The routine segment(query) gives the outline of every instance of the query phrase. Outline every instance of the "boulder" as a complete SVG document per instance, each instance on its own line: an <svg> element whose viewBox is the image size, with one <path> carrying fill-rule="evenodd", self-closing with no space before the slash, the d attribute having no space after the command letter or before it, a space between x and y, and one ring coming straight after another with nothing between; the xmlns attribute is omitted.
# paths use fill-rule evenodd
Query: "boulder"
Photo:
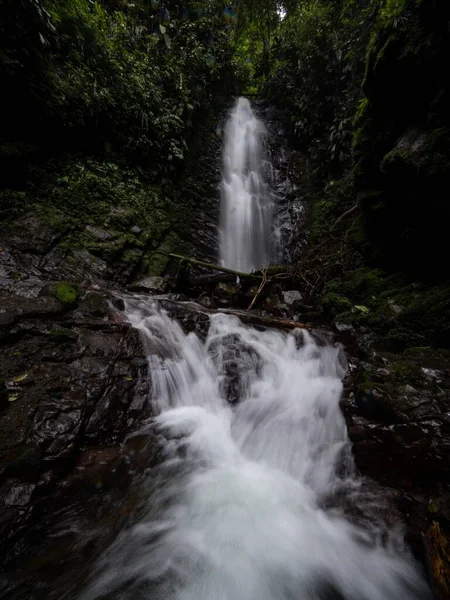
<svg viewBox="0 0 450 600"><path fill-rule="evenodd" d="M146 292L154 295L165 294L169 291L170 287L170 281L166 278L161 277L157 276L152 276L136 282L129 286L129 290L137 292Z"/></svg>

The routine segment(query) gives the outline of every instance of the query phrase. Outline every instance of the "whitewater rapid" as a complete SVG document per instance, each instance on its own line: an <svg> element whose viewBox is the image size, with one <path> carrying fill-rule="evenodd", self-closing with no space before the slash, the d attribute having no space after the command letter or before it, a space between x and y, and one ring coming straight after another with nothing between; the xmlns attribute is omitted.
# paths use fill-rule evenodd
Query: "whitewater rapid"
<svg viewBox="0 0 450 600"><path fill-rule="evenodd" d="M357 495L358 486L345 425L339 406L346 359L339 345L318 343L310 333L297 329L289 333L269 329L262 331L243 325L234 315L214 314L205 340L192 333L186 335L178 324L147 297L133 297L126 300L126 312L131 323L140 330L149 353L156 416L146 427L165 435L164 460L157 471L148 476L144 511L138 523L123 532L99 563L81 599L160 600L403 600L428 598L428 589L416 564L404 546L401 531L389 531L377 522L357 526L340 510L337 499L348 494ZM239 402L231 406L225 397L232 386Z"/></svg>

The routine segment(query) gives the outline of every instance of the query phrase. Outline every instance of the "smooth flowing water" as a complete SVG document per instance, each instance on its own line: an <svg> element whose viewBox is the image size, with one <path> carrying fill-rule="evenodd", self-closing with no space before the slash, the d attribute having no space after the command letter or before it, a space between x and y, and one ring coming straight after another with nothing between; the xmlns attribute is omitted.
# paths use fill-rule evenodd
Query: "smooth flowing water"
<svg viewBox="0 0 450 600"><path fill-rule="evenodd" d="M309 333L298 329L288 334L273 330L260 331L243 325L234 315L213 314L206 339L202 341L194 334L185 335L179 325L144 297L127 299L127 314L132 324L141 331L148 348L157 416L148 426L166 435L165 460L160 469L162 485L150 492L140 522L122 533L98 565L93 578L82 595L82 600L106 599L235 600L404 600L428 597L426 587L398 532L389 534L375 524L356 526L336 507L339 496L358 493L344 420L339 407L346 361L339 345L319 345ZM226 399L232 388L238 402L232 406ZM152 477L148 480L149 489L156 487Z"/></svg>
<svg viewBox="0 0 450 600"><path fill-rule="evenodd" d="M346 427L339 405L346 366L345 356L339 345L322 341L300 328L289 333L246 326L233 314L212 314L208 331L201 337L183 332L181 326L148 297L134 296L126 299L126 314L131 324L140 331L148 352L155 417L144 429L164 437L161 467L150 471L142 488L142 507L138 521L124 530L103 556L81 594L82 600L407 600L429 598L429 590L419 568L404 545L402 531L388 529L375 509L371 517L357 521L340 507L351 505L356 513L361 505L360 483L354 469ZM229 121L225 143L222 230L222 259L228 266L250 271L269 260L271 197L261 175L261 136L264 127L255 117L247 100L240 99Z"/></svg>
<svg viewBox="0 0 450 600"><path fill-rule="evenodd" d="M264 155L264 143L265 128L263 124L255 115L248 100L244 98L239 98L226 125L223 158L223 179L221 189L221 225L220 260L224 266L246 272L258 269L269 264L272 257L272 243L271 236L273 201L273 196L267 181L267 162Z"/></svg>

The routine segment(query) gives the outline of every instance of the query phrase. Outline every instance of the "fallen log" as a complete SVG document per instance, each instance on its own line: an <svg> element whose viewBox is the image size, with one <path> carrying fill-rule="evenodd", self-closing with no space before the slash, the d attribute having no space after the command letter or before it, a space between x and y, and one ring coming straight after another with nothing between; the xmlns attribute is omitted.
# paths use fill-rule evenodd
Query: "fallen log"
<svg viewBox="0 0 450 600"><path fill-rule="evenodd" d="M202 286L213 285L219 283L235 283L236 278L233 274L229 273L215 273L209 274L200 275L190 278L189 279L189 287Z"/></svg>
<svg viewBox="0 0 450 600"><path fill-rule="evenodd" d="M300 329L305 329L309 331L313 329L311 324L294 321L259 315L249 311L243 311L231 309L220 309L215 311L237 316L243 323L265 327L270 327L288 330L297 328Z"/></svg>
<svg viewBox="0 0 450 600"><path fill-rule="evenodd" d="M241 278L245 278L262 279L262 275L256 272L248 273L239 271L204 261L181 255L170 253L169 257L176 259L187 264L195 265L213 270L231 274Z"/></svg>
<svg viewBox="0 0 450 600"><path fill-rule="evenodd" d="M163 305L175 305L187 311L205 314L216 314L220 313L224 314L233 315L237 317L244 323L257 326L277 328L285 330L296 329L305 329L309 331L313 331L313 327L310 323L305 323L261 315L249 311L236 309L228 309L224 308L218 309L207 308L193 301L178 301L162 297L158 299Z"/></svg>

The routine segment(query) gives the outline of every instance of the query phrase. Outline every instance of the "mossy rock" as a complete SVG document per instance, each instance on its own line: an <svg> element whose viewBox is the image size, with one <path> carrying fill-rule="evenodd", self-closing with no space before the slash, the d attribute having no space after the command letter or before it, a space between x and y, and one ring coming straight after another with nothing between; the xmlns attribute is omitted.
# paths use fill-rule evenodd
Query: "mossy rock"
<svg viewBox="0 0 450 600"><path fill-rule="evenodd" d="M400 383L413 385L419 385L423 383L424 377L420 368L417 364L410 360L402 360L394 363L391 370L393 379L395 383Z"/></svg>
<svg viewBox="0 0 450 600"><path fill-rule="evenodd" d="M71 283L64 281L62 281L55 284L54 291L56 298L65 306L70 306L74 305L78 302L79 296L79 289Z"/></svg>
<svg viewBox="0 0 450 600"><path fill-rule="evenodd" d="M350 300L346 297L338 294L334 292L330 292L323 298L322 303L323 309L328 316L334 317L339 314L345 313L352 310L352 304Z"/></svg>

